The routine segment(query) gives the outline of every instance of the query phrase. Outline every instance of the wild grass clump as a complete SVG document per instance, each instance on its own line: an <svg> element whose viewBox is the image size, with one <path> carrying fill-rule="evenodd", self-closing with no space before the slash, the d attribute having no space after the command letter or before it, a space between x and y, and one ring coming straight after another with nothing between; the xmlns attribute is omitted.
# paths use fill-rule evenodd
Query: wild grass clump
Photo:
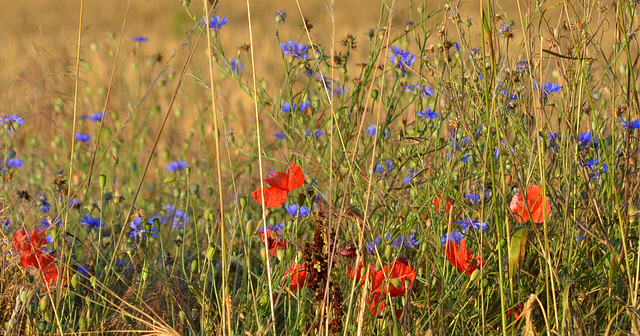
<svg viewBox="0 0 640 336"><path fill-rule="evenodd" d="M298 7L267 14L247 9L245 21L230 20L216 3L205 2L202 9L185 0L181 3L192 26L170 56L145 51L146 36L114 34L80 52L74 87L65 82L50 103L56 127L52 133L40 132L29 111L4 112L0 120L3 140L0 203L3 258L0 274L0 309L5 335L112 333L152 335L276 334L467 335L587 335L640 334L638 235L638 84L637 1L619 1L614 4L558 2L504 12L495 2L479 3L480 16L471 18L466 5L383 2L373 29L340 37L314 28L310 18L329 16L333 29L340 24L332 1L324 13L305 13ZM272 41L253 37L266 21L277 26ZM241 26L249 31L248 42L236 46L228 36ZM282 64L280 69L263 67L276 59Z"/></svg>

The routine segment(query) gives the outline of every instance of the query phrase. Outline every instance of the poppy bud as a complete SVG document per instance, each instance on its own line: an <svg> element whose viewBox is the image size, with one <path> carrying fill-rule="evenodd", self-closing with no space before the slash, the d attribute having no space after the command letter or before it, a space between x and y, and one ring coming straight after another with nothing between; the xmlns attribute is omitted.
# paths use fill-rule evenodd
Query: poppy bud
<svg viewBox="0 0 640 336"><path fill-rule="evenodd" d="M480 274L480 270L479 269L475 269L472 273L470 278L470 282L472 282L477 279L477 278Z"/></svg>
<svg viewBox="0 0 640 336"><path fill-rule="evenodd" d="M277 257L279 261L282 261L284 259L285 255L285 251L282 249L278 249L276 252Z"/></svg>
<svg viewBox="0 0 640 336"><path fill-rule="evenodd" d="M241 208L244 208L246 206L247 202L247 198L245 196L241 196L243 197L240 197L240 204Z"/></svg>
<svg viewBox="0 0 640 336"><path fill-rule="evenodd" d="M177 199L178 198L180 197L181 192L179 188L174 188L172 192L173 197ZM175 177L173 180L175 181Z"/></svg>
<svg viewBox="0 0 640 336"><path fill-rule="evenodd" d="M246 229L245 227L246 232L251 233L253 233L254 230L252 221L250 220L249 219L246 223Z"/></svg>
<svg viewBox="0 0 640 336"><path fill-rule="evenodd" d="M379 94L377 89L373 89L375 90L372 90L371 95L371 96L375 101L378 97L378 93Z"/></svg>
<svg viewBox="0 0 640 336"><path fill-rule="evenodd" d="M208 246L210 247L208 248L205 256L208 261L211 261L214 255L215 250L212 246Z"/></svg>
<svg viewBox="0 0 640 336"><path fill-rule="evenodd" d="M79 325L80 331L82 331L86 332L88 330L87 325L87 321L85 317L80 317L79 321Z"/></svg>
<svg viewBox="0 0 640 336"><path fill-rule="evenodd" d="M385 246L384 254L386 259L389 260L391 260L392 254L392 249L390 245L386 245L388 246Z"/></svg>
<svg viewBox="0 0 640 336"><path fill-rule="evenodd" d="M44 296L40 299L39 304L39 310L40 312L44 312L47 310L48 302L48 297L46 296Z"/></svg>
<svg viewBox="0 0 640 336"><path fill-rule="evenodd" d="M175 177L168 177L164 179L164 183L167 184L175 182L176 178L175 180Z"/></svg>
<svg viewBox="0 0 640 336"><path fill-rule="evenodd" d="M77 273L73 275L71 279L71 286L75 289L77 289L79 282L79 276Z"/></svg>
<svg viewBox="0 0 640 336"><path fill-rule="evenodd" d="M199 267L197 259L194 259L191 264L191 272L192 274L197 273ZM144 268L143 270L143 275L144 273Z"/></svg>
<svg viewBox="0 0 640 336"><path fill-rule="evenodd" d="M100 188L104 190L104 189L106 185L106 176L105 174L101 174L99 177L99 182Z"/></svg>
<svg viewBox="0 0 640 336"><path fill-rule="evenodd" d="M148 266L145 266L142 268L141 279L146 282L148 278L149 274L149 270ZM92 279L96 278L94 277L90 278Z"/></svg>
<svg viewBox="0 0 640 336"><path fill-rule="evenodd" d="M389 279L389 283L393 286L397 288L402 288L403 286L403 282L400 280L396 278L391 278L393 279Z"/></svg>

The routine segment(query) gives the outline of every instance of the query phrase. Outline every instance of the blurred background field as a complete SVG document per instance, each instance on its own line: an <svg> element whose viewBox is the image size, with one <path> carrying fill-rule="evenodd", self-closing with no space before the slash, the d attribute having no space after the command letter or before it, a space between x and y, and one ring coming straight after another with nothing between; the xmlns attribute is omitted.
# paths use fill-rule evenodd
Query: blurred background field
<svg viewBox="0 0 640 336"><path fill-rule="evenodd" d="M203 15L202 3L176 1L134 2L121 35L127 1L85 1L78 97L74 97L79 1L37 1L5 3L0 28L0 117L24 119L24 126L3 134L0 212L8 265L0 274L2 321L12 320L16 329L36 327L43 333L129 328L192 334L253 332L296 335L313 329L328 332L332 316L347 334L362 330L379 333L516 335L533 329L568 334L600 335L613 324L616 331L640 330L638 276L638 167L637 53L637 2L489 2L338 1L331 12L324 1L319 1L273 1L252 1L253 40L249 39L246 2L219 0L214 14L229 20L212 38L212 50L207 49L207 33L198 22ZM401 311L402 319L392 319L393 311L377 312L368 306L372 300L366 287L357 287L352 274L354 252L338 255L336 247L358 248L359 258L377 269L398 261L414 277L403 285L402 297L385 301ZM70 270L71 287L58 280L56 292L44 291L37 272L17 262L15 232L38 225L49 219L46 230L60 270ZM290 162L299 164L305 177L285 206L264 210L252 194L268 171L287 171ZM337 304L321 296L321 289L296 288L286 272L312 254L315 265L335 257L333 269L322 274ZM512 205L530 187L549 204L545 220L523 220ZM458 226L470 245L460 255L471 269L450 257L449 236ZM249 45L255 56L262 152L258 151ZM101 136L95 114L102 111L119 40L121 47ZM310 49L295 57L279 44L290 40L326 53L317 59ZM74 102L77 106L77 132L89 138L71 150ZM208 70L212 60L217 104L213 113ZM12 303L28 291L34 298L21 309ZM177 92L182 68L192 47L195 51ZM86 185L94 153L98 158L91 187ZM265 234L284 245L265 251ZM168 122L155 149L153 142L168 111ZM150 304L136 311L124 304L143 300ZM307 102L307 109L287 111L288 104ZM277 23L275 13L286 9L287 21ZM220 141L221 156L216 158L215 139ZM222 184L218 182L216 163L221 165ZM220 122L219 137L214 130L214 117ZM307 18L310 36L300 27ZM51 209L41 210L48 194ZM232 60L242 63L234 74ZM76 166L69 176L70 156ZM259 173L258 156L266 163Z"/></svg>

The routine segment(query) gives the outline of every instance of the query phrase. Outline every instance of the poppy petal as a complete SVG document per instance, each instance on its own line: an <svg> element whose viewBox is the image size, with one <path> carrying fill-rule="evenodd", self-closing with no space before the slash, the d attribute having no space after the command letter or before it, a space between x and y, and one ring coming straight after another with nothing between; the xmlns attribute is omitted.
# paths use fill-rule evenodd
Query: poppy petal
<svg viewBox="0 0 640 336"><path fill-rule="evenodd" d="M288 174L283 172L275 172L270 174L265 177L264 181L272 187L288 190Z"/></svg>
<svg viewBox="0 0 640 336"><path fill-rule="evenodd" d="M265 207L271 207L269 208L281 206L285 202L288 192L289 191L275 187L271 188L263 188L265 202L264 203ZM263 204L261 197L261 188L259 188L251 194L257 202Z"/></svg>
<svg viewBox="0 0 640 336"><path fill-rule="evenodd" d="M300 167L296 164L292 162L291 164L290 162L290 168L288 174L288 185L286 189L290 191L303 186L304 184L304 175Z"/></svg>

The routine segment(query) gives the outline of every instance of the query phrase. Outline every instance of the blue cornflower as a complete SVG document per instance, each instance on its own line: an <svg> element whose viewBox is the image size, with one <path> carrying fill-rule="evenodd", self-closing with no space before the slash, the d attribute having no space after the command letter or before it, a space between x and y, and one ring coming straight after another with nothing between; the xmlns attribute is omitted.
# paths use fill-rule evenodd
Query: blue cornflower
<svg viewBox="0 0 640 336"><path fill-rule="evenodd" d="M593 137L593 133L592 131L588 131L588 132L581 133L578 138L579 145L584 146L588 146L593 143L597 142L598 138L598 136Z"/></svg>
<svg viewBox="0 0 640 336"><path fill-rule="evenodd" d="M460 221L454 223L457 224L462 228L463 232L470 228L474 230L481 229L485 233L488 229L488 224L485 222L479 222L471 219L465 218Z"/></svg>
<svg viewBox="0 0 640 336"><path fill-rule="evenodd" d="M513 38L513 30L511 26L505 22L504 21L499 30L499 35L500 37L509 38Z"/></svg>
<svg viewBox="0 0 640 336"><path fill-rule="evenodd" d="M368 252L373 255L374 254L376 253L376 249L378 245L379 245L381 241L380 237L377 237L374 241L370 242L365 242Z"/></svg>
<svg viewBox="0 0 640 336"><path fill-rule="evenodd" d="M80 220L83 225L87 225L89 228L93 228L97 229L100 227L105 225L105 222L100 218L94 218L86 214Z"/></svg>
<svg viewBox="0 0 640 336"><path fill-rule="evenodd" d="M559 85L552 82L547 82L544 86L542 92L542 98L544 99L549 94L556 93L561 91L561 87ZM534 82L534 88L535 90L539 90L539 86L538 86L537 82Z"/></svg>
<svg viewBox="0 0 640 336"><path fill-rule="evenodd" d="M77 132L75 134L76 141L81 142L87 142L91 140L91 136L89 135Z"/></svg>
<svg viewBox="0 0 640 336"><path fill-rule="evenodd" d="M145 229L145 225L142 224L142 219L139 217L135 217L130 223L131 232L130 233L129 238L139 237L143 239L147 239L146 238L147 233ZM148 234L157 239L157 233L158 229L153 224L153 219L149 218L146 224L151 224L151 228Z"/></svg>
<svg viewBox="0 0 640 336"><path fill-rule="evenodd" d="M281 48L284 54L285 55L289 55L295 58L300 58L304 59L308 58L307 52L308 48L308 46L306 46L298 42L294 43L291 39L285 43L281 43Z"/></svg>
<svg viewBox="0 0 640 336"><path fill-rule="evenodd" d="M53 219L49 219L41 220L41 225L38 225L37 228L41 229L45 229L51 226L59 226L60 224L60 218L57 217Z"/></svg>
<svg viewBox="0 0 640 336"><path fill-rule="evenodd" d="M482 197L480 193L478 194L469 193L465 195L471 204L481 203ZM485 190L485 200L490 198L491 194L491 190L487 190L489 189Z"/></svg>
<svg viewBox="0 0 640 336"><path fill-rule="evenodd" d="M416 56L409 52L399 48L400 47L396 46L390 49L389 57L391 62L397 67L402 70L402 76L404 77L406 73L406 67L411 67L416 60Z"/></svg>
<svg viewBox="0 0 640 336"><path fill-rule="evenodd" d="M403 185L405 185L409 184L415 175L415 169L411 169L408 175L402 181Z"/></svg>
<svg viewBox="0 0 640 336"><path fill-rule="evenodd" d="M600 174L608 171L608 166L605 162L600 168L600 161L599 157L594 159L590 159L585 161L583 165L584 167L588 168L589 172L588 172L591 179L598 181L602 175Z"/></svg>
<svg viewBox="0 0 640 336"><path fill-rule="evenodd" d="M47 243L48 244L52 244L54 241L52 234L48 234L45 238L45 239ZM47 250L49 249L44 249Z"/></svg>
<svg viewBox="0 0 640 336"><path fill-rule="evenodd" d="M629 123L628 124L624 118L622 118L621 121L622 127L627 128L628 128L632 131L638 129L640 129L640 120L638 119L635 120Z"/></svg>
<svg viewBox="0 0 640 336"><path fill-rule="evenodd" d="M299 111L304 111L309 108L310 104L310 100L309 102L308 100L300 104L299 109Z"/></svg>
<svg viewBox="0 0 640 336"><path fill-rule="evenodd" d="M373 136L375 136L377 131L376 129L376 125L375 124L371 124L368 128L364 130L364 133Z"/></svg>
<svg viewBox="0 0 640 336"><path fill-rule="evenodd" d="M78 273L87 278L91 277L90 273L87 271L89 271L89 267L87 266L78 266L78 270L77 268Z"/></svg>
<svg viewBox="0 0 640 336"><path fill-rule="evenodd" d="M460 52L460 48L458 43L456 42L454 42L454 45L456 52L460 53L458 52Z"/></svg>
<svg viewBox="0 0 640 336"><path fill-rule="evenodd" d="M211 17L208 24L208 28L214 31L214 32L218 32L220 28L226 24L227 22L227 18L223 16L222 20L219 15L214 16L216 17ZM203 17L200 22L200 24L205 25L206 25L206 21Z"/></svg>
<svg viewBox="0 0 640 336"><path fill-rule="evenodd" d="M463 237L462 233L455 231L451 232L450 231L448 235L446 235L446 234L441 237L441 241L442 245L446 245L447 241L452 241L456 243L460 243L460 242L463 238Z"/></svg>
<svg viewBox="0 0 640 336"><path fill-rule="evenodd" d="M305 130L305 135L308 136L316 136L314 137L318 138L325 133L324 132L323 130L316 129L312 132L308 130Z"/></svg>
<svg viewBox="0 0 640 336"><path fill-rule="evenodd" d="M396 169L394 168L393 167L393 162L390 160L385 160L385 163L387 167L385 168L383 164L379 163L376 164L373 171L377 174L382 174L389 173L394 170Z"/></svg>
<svg viewBox="0 0 640 336"><path fill-rule="evenodd" d="M439 114L434 111L430 108L427 108L423 111L416 111L416 116L420 117L424 117L430 119L428 120L432 120L435 118L439 116Z"/></svg>
<svg viewBox="0 0 640 336"><path fill-rule="evenodd" d="M583 230L581 226L576 224L575 226L579 233L574 236L574 240L579 244L585 239L586 239L586 235L584 230Z"/></svg>
<svg viewBox="0 0 640 336"><path fill-rule="evenodd" d="M82 201L76 198L71 198L69 202L69 206L72 208L74 207L78 207L78 208L82 205Z"/></svg>
<svg viewBox="0 0 640 336"><path fill-rule="evenodd" d="M297 106L295 105L297 104L291 104L287 102L284 102L281 107L281 111L284 113L290 113L291 111L295 111Z"/></svg>
<svg viewBox="0 0 640 336"><path fill-rule="evenodd" d="M285 23L285 22L287 18L287 14L285 10L284 9L280 11L276 11L275 15L275 19L276 23Z"/></svg>
<svg viewBox="0 0 640 336"><path fill-rule="evenodd" d="M284 223L279 223L275 225L271 226L267 226L267 230L278 231L279 231L285 227L285 223L283 222ZM259 232L264 232L264 227L261 226L259 229Z"/></svg>
<svg viewBox="0 0 640 336"><path fill-rule="evenodd" d="M98 112L91 114L88 116L86 118L91 121L98 122L103 118L104 111L99 111L101 112Z"/></svg>
<svg viewBox="0 0 640 336"><path fill-rule="evenodd" d="M7 218L5 222L2 224L5 228L9 226L10 224L10 219Z"/></svg>
<svg viewBox="0 0 640 336"><path fill-rule="evenodd" d="M15 114L12 115L5 115L1 117L0 118L0 125L7 125L7 133L11 133L12 129L14 131L16 130L15 126L18 125L24 125L24 119Z"/></svg>
<svg viewBox="0 0 640 336"><path fill-rule="evenodd" d="M409 236L400 236L396 239L390 240L390 239L394 236L391 234L387 234L385 238L391 241L389 243L390 246L394 248L398 248L402 246L403 245L406 247L413 248L417 248L420 242L415 238L415 234L413 234Z"/></svg>
<svg viewBox="0 0 640 336"><path fill-rule="evenodd" d="M144 36L139 35L134 37L135 36L130 37L130 39L134 42L135 42L139 43L146 42L150 39L148 37L144 37Z"/></svg>
<svg viewBox="0 0 640 336"><path fill-rule="evenodd" d="M274 133L274 137L277 139L281 140L285 140L287 139L286 134L284 131L277 131L275 132Z"/></svg>
<svg viewBox="0 0 640 336"><path fill-rule="evenodd" d="M176 229L179 228L183 228L189 220L189 216L185 212L181 210L176 208L173 204L167 204L164 208L169 215L169 217L165 217L161 218L162 221L171 220L172 224L172 228Z"/></svg>
<svg viewBox="0 0 640 336"><path fill-rule="evenodd" d="M529 70L529 65L528 61L524 58L520 58L516 64L516 71L517 73L528 72Z"/></svg>
<svg viewBox="0 0 640 336"><path fill-rule="evenodd" d="M8 168L13 168L22 167L24 162L22 159L18 158L14 158L7 160L6 163L5 163Z"/></svg>
<svg viewBox="0 0 640 336"><path fill-rule="evenodd" d="M178 160L180 161L173 161L169 163L166 167L166 170L170 172L175 172L183 170L187 168L187 162L183 160Z"/></svg>
<svg viewBox="0 0 640 336"><path fill-rule="evenodd" d="M292 205L285 204L285 209L290 216L295 218L299 218L307 216L311 213L311 210L315 210L315 206L311 209L308 208L304 206L298 206L298 204L290 204Z"/></svg>
<svg viewBox="0 0 640 336"><path fill-rule="evenodd" d="M559 151L559 145L558 143L560 139L560 133L556 132L548 132L546 136L549 143L549 150L551 150L557 152Z"/></svg>
<svg viewBox="0 0 640 336"><path fill-rule="evenodd" d="M229 67L234 73L238 75L241 74L240 69L244 68L244 64L240 62L236 57L229 62Z"/></svg>
<svg viewBox="0 0 640 336"><path fill-rule="evenodd" d="M51 204L47 201L46 196L46 194L39 194L39 197L37 201L37 205L39 206L41 212L44 213L48 213L50 210Z"/></svg>
<svg viewBox="0 0 640 336"><path fill-rule="evenodd" d="M420 85L418 82L417 84L411 85L405 85L403 88L410 93L417 90L419 87L419 93L420 91L421 98L431 97L434 95L434 91L432 87L429 87L425 85Z"/></svg>

